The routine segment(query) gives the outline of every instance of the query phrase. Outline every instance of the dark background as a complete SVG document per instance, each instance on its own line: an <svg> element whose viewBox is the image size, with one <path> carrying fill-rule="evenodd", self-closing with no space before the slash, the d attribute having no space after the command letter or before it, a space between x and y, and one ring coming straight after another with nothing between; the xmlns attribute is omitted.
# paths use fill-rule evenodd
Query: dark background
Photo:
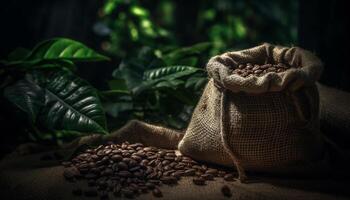
<svg viewBox="0 0 350 200"><path fill-rule="evenodd" d="M214 30L214 26L221 23L220 30L227 33L226 37L219 34L217 39L222 39L224 44L216 53L224 52L231 48L240 49L255 46L263 42L285 45L296 45L312 51L325 63L325 69L320 82L326 85L350 92L350 68L348 59L350 55L349 48L349 10L346 1L334 0L311 0L305 1L281 0L259 1L255 0L239 1L222 0L213 2L195 0L164 0L174 7L174 18L169 29L174 33L173 43L177 46L191 45L197 42L206 42L211 37L206 28L207 25L209 30ZM67 37L80 41L104 54L108 54L101 45L109 38L96 34L93 28L99 20L98 16L99 10L105 2L100 0L14 0L0 2L0 59L4 58L17 47L31 48L40 41L54 37ZM111 54L112 62L81 64L89 67L79 67L78 74L99 89L105 89L107 80L111 78L112 71L118 66L123 56ZM19 124L1 124L3 133L0 138L1 151L9 152L16 144L18 135L14 134ZM224 29L229 27L224 20L231 14L235 17L242 15L247 29L245 38L237 40L229 36L232 30ZM204 6L206 10L211 8L220 10L214 21L205 22L209 24L198 26L198 16ZM162 0L146 1L145 8L149 9L155 22L162 21L156 12L158 5ZM134 43L127 39L123 39L128 45ZM293 27L296 31L293 37ZM139 48L134 44L133 49ZM125 49L129 54L129 48ZM154 39L153 43L159 42ZM6 113L0 110L1 114Z"/></svg>
<svg viewBox="0 0 350 200"><path fill-rule="evenodd" d="M10 1L2 1L0 11L1 29L0 46L0 57L4 57L17 46L31 47L41 40L57 36L72 38L83 42L96 49L100 49L100 43L101 39L94 34L92 28L96 20L96 14L103 1L91 0L90 1L84 0L36 0L32 1L20 0L14 0ZM315 52L324 62L326 67L321 80L322 83L344 90L350 91L350 81L348 77L350 74L350 68L348 60L349 53L349 21L350 17L346 1L334 0L310 0L306 1L300 0L298 3L298 28L297 45ZM178 35L184 42L190 44L197 40L195 35L191 34L191 28L196 22L191 20L202 1L177 1L177 13L182 16L186 16L185 28L180 31ZM79 73L85 78L93 82L96 87L103 86L101 77L108 76L113 68L112 66L106 66L103 71L93 66L90 68L83 68Z"/></svg>

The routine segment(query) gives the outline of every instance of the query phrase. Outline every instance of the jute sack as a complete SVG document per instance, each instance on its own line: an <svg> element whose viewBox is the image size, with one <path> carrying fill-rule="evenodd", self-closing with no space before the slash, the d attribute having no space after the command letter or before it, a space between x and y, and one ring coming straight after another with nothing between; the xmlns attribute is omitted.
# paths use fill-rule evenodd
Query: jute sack
<svg viewBox="0 0 350 200"><path fill-rule="evenodd" d="M210 79L194 112L187 130L178 147L181 152L198 160L229 166L235 166L238 171L240 180L246 179L245 170L258 172L281 173L308 173L320 171L326 166L326 155L321 134L319 128L319 94L315 83L319 78L323 67L321 61L310 52L297 47L288 48L265 43L259 46L241 51L229 52L211 58L207 65L208 74ZM242 77L236 74L232 74L232 70L245 63L260 64L269 64L285 63L296 67L301 66L301 68L292 68L280 73L270 72L260 77L254 76Z"/></svg>

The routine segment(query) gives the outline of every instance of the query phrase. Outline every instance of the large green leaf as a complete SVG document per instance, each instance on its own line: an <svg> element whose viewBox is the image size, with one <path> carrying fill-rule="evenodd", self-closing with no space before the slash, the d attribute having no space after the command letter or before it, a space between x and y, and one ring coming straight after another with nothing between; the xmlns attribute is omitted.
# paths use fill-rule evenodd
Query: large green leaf
<svg viewBox="0 0 350 200"><path fill-rule="evenodd" d="M65 38L56 38L47 40L38 44L33 50L24 57L22 52L17 51L17 54L21 53L21 57L16 55L15 59L18 58L17 60L13 59L3 62L7 65L23 65L28 67L39 63L46 62L46 61L51 62L59 60L80 61L93 61L108 60L109 58L98 53L81 43L80 42Z"/></svg>
<svg viewBox="0 0 350 200"><path fill-rule="evenodd" d="M16 106L27 114L28 118L31 122L35 122L37 117L45 102L45 94L43 89L38 85L34 83L34 81L31 76L28 76L24 79L19 81L15 84L11 86L5 88L4 92L4 96L11 102Z"/></svg>
<svg viewBox="0 0 350 200"><path fill-rule="evenodd" d="M34 123L36 118L42 126L50 130L59 130L85 132L91 132L106 133L106 120L102 105L94 88L86 82L78 77L66 71L61 70L54 73L47 79L40 73L29 75L23 80L19 81L15 85L10 87L5 90L5 96L18 107L27 113Z"/></svg>
<svg viewBox="0 0 350 200"><path fill-rule="evenodd" d="M108 58L98 53L81 43L70 39L64 38L54 38L56 39L51 39L43 42L39 44L33 49L31 53L26 60L46 60L61 59L65 59L75 61L91 61L108 60Z"/></svg>
<svg viewBox="0 0 350 200"><path fill-rule="evenodd" d="M196 72L201 71L201 69L189 66L167 66L169 67L155 68L157 69L148 70L144 72L144 79L147 80L166 79L173 79L188 75L192 74Z"/></svg>
<svg viewBox="0 0 350 200"><path fill-rule="evenodd" d="M170 66L168 67L163 67L145 71L143 76L145 80L140 84L134 88L133 87L132 91L134 95L138 95L142 93L144 91L161 88L169 87L173 88L175 86L180 84L175 82L171 83L171 81L190 75L203 70L198 68L187 66ZM157 88L157 84L161 82L163 82L158 86Z"/></svg>
<svg viewBox="0 0 350 200"><path fill-rule="evenodd" d="M106 133L106 121L104 112L96 90L86 82L70 73L64 71L60 71L53 74L50 78L44 89L45 91L46 105L41 114L41 119L43 123L47 128L55 130L71 130L83 132L93 132Z"/></svg>

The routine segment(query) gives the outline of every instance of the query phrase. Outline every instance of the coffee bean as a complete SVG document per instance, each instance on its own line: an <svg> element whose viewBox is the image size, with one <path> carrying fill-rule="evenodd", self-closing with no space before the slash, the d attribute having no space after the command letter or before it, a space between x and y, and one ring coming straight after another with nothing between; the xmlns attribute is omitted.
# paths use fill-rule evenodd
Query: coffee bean
<svg viewBox="0 0 350 200"><path fill-rule="evenodd" d="M177 156L174 160L175 162L179 162L183 159L182 158L181 156Z"/></svg>
<svg viewBox="0 0 350 200"><path fill-rule="evenodd" d="M131 158L132 159L135 161L140 162L142 161L142 158L136 155L132 155Z"/></svg>
<svg viewBox="0 0 350 200"><path fill-rule="evenodd" d="M230 188L226 185L225 185L221 188L221 192L222 192L224 196L229 197L233 196L232 195Z"/></svg>
<svg viewBox="0 0 350 200"><path fill-rule="evenodd" d="M195 177L197 178L193 178L193 183L197 185L205 185L205 179L204 179L200 177Z"/></svg>
<svg viewBox="0 0 350 200"><path fill-rule="evenodd" d="M253 71L257 70L260 70L260 66L259 65L255 65L252 69Z"/></svg>
<svg viewBox="0 0 350 200"><path fill-rule="evenodd" d="M115 154L111 157L111 161L112 160L116 162L118 162L122 160L123 158L123 157L117 154Z"/></svg>
<svg viewBox="0 0 350 200"><path fill-rule="evenodd" d="M119 162L118 164L118 168L121 170L125 170L128 169L128 165L124 162Z"/></svg>
<svg viewBox="0 0 350 200"><path fill-rule="evenodd" d="M209 169L205 172L207 174L211 174L215 176L218 172L218 170L216 169Z"/></svg>
<svg viewBox="0 0 350 200"><path fill-rule="evenodd" d="M232 174L227 174L224 176L224 180L227 181L234 181L234 175Z"/></svg>
<svg viewBox="0 0 350 200"><path fill-rule="evenodd" d="M162 197L163 195L161 191L157 188L153 189L152 192L153 196L158 197Z"/></svg>
<svg viewBox="0 0 350 200"><path fill-rule="evenodd" d="M254 73L255 74L259 74L263 72L264 71L257 69L259 70L255 70Z"/></svg>
<svg viewBox="0 0 350 200"><path fill-rule="evenodd" d="M149 179L156 179L158 175L157 172L153 172L146 177Z"/></svg>

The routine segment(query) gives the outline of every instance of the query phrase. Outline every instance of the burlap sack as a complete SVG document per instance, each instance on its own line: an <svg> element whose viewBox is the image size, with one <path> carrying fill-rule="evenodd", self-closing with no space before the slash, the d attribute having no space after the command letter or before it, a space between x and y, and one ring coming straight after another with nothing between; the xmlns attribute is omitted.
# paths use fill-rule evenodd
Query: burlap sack
<svg viewBox="0 0 350 200"><path fill-rule="evenodd" d="M322 62L311 53L298 47L289 48L265 44L246 50L226 53L212 58L207 65L207 69L210 79L195 110L185 135L177 147L181 152L198 160L229 166L233 165L237 168L241 180L245 179L245 170L275 173L304 173L317 172L324 160L325 155L322 139L319 128L319 97L315 81L319 79L322 69ZM270 72L260 77L250 76L245 78L230 72L243 63L263 64L270 63L274 64L285 63L295 67L302 66L301 68L293 68L281 73Z"/></svg>

